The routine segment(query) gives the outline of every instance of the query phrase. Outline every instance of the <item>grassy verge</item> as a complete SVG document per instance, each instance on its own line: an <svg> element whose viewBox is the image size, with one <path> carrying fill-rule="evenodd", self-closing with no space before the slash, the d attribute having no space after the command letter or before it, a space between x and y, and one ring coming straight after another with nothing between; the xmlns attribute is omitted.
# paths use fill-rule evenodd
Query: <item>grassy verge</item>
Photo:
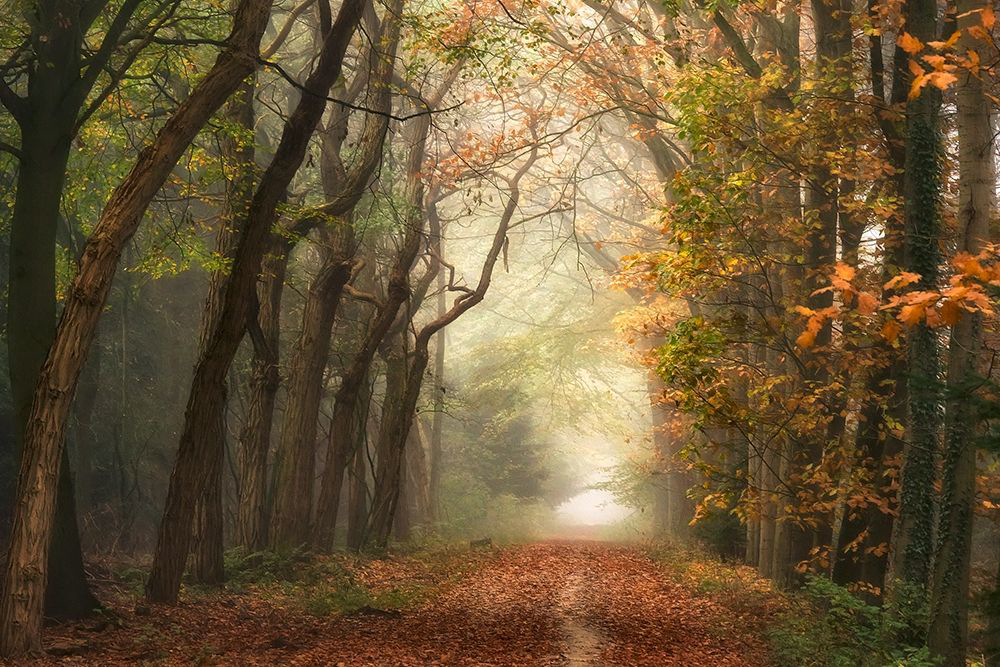
<svg viewBox="0 0 1000 667"><path fill-rule="evenodd" d="M227 591L280 600L284 604L301 607L308 614L319 617L358 614L393 615L422 604L433 595L454 583L489 557L489 553L470 551L467 547L441 546L432 550L416 550L377 557L360 554L337 553L329 555L319 555L302 552L279 553L271 552L249 553L238 550L227 552Z"/></svg>
<svg viewBox="0 0 1000 667"><path fill-rule="evenodd" d="M410 545L388 554L374 555L340 552L327 555L310 553L302 550L249 552L233 548L225 553L226 583L220 587L202 586L188 579L183 583L182 598L195 604L208 602L223 595L254 598L317 617L358 614L396 614L424 603L433 595L453 585L493 556L492 550L471 550L467 544L436 543L432 544ZM143 588L148 569L143 561L130 561L101 563L100 594L112 608L142 607Z"/></svg>

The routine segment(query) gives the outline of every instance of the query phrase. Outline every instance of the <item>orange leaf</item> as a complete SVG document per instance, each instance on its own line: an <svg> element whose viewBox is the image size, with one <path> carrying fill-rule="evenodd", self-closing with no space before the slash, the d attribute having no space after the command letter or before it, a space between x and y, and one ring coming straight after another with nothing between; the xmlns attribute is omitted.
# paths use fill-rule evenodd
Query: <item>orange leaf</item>
<svg viewBox="0 0 1000 667"><path fill-rule="evenodd" d="M951 33L949 38L946 42L936 41L930 41L926 44L936 50L943 50L952 47L956 43L962 32L956 30ZM967 13L956 18L969 15L969 13Z"/></svg>
<svg viewBox="0 0 1000 667"><path fill-rule="evenodd" d="M923 56L922 60L927 63L932 67L937 70L941 70L945 64L945 60L944 56L938 55L929 54Z"/></svg>
<svg viewBox="0 0 1000 667"><path fill-rule="evenodd" d="M807 329L798 336L796 340L796 344L803 349L807 349L811 348L815 341L816 336L818 332L810 329Z"/></svg>
<svg viewBox="0 0 1000 667"><path fill-rule="evenodd" d="M902 307L898 316L900 321L908 325L915 325L923 318L925 311L925 306L922 302L916 304L906 305Z"/></svg>
<svg viewBox="0 0 1000 667"><path fill-rule="evenodd" d="M954 326L961 319L962 313L962 309L956 302L948 300L941 304L940 313L941 318L947 325Z"/></svg>
<svg viewBox="0 0 1000 667"><path fill-rule="evenodd" d="M881 330L881 334L886 341L893 342L897 340L901 331L901 328L897 322L893 319L887 319L884 324Z"/></svg>
<svg viewBox="0 0 1000 667"><path fill-rule="evenodd" d="M914 37L908 33L904 33L899 38L897 44L907 53L912 55L922 50L923 44L919 39Z"/></svg>
<svg viewBox="0 0 1000 667"><path fill-rule="evenodd" d="M920 74L915 76L912 82L910 90L908 94L908 100L912 100L918 97L922 89L928 81L927 75Z"/></svg>
<svg viewBox="0 0 1000 667"><path fill-rule="evenodd" d="M889 280L884 286L885 289L897 289L911 284L920 280L921 276L918 274L910 272L903 272Z"/></svg>
<svg viewBox="0 0 1000 667"><path fill-rule="evenodd" d="M969 35L977 39L985 41L990 41L991 39L990 33L985 30L982 26L976 25L968 27L967 31Z"/></svg>
<svg viewBox="0 0 1000 667"><path fill-rule="evenodd" d="M991 6L987 4L981 12L982 25L987 31L992 30L996 22L996 16Z"/></svg>
<svg viewBox="0 0 1000 667"><path fill-rule="evenodd" d="M976 279L985 281L989 279L989 275L977 259L968 253L960 253L953 258L952 262L955 267L963 273Z"/></svg>
<svg viewBox="0 0 1000 667"><path fill-rule="evenodd" d="M863 315L869 315L876 311L877 301L874 296L867 292L862 291L858 293L858 311Z"/></svg>
<svg viewBox="0 0 1000 667"><path fill-rule="evenodd" d="M969 49L967 52L967 60L966 67L975 73L977 72L981 61L980 57L977 51Z"/></svg>
<svg viewBox="0 0 1000 667"><path fill-rule="evenodd" d="M957 77L949 72L936 71L927 75L928 81L933 85L941 90L945 90L948 86L957 81Z"/></svg>
<svg viewBox="0 0 1000 667"><path fill-rule="evenodd" d="M852 267L842 262L837 262L834 271L835 275L845 281L851 281L854 277L857 271Z"/></svg>

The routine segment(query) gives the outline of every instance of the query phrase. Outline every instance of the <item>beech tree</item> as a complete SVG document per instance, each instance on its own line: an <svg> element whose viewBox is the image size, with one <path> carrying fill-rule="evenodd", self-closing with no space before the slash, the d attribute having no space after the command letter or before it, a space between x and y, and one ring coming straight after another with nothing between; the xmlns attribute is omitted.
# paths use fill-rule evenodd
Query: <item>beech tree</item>
<svg viewBox="0 0 1000 667"><path fill-rule="evenodd" d="M187 556L195 500L204 493L215 452L221 445L226 389L226 376L243 334L277 206L305 155L309 140L325 109L327 93L339 75L345 54L361 16L363 4L362 0L347 0L331 25L328 15L320 21L325 28L321 51L315 68L303 85L303 94L282 130L282 136L271 162L262 175L247 211L234 252L233 265L227 280L219 316L196 366L182 435L146 592L149 600L172 603L176 599Z"/></svg>
<svg viewBox="0 0 1000 667"><path fill-rule="evenodd" d="M66 421L76 385L125 242L133 235L149 203L199 129L255 67L255 55L268 18L270 3L247 0L237 7L233 21L233 30L215 65L164 126L153 143L143 151L127 177L113 193L87 244L73 288L64 308L45 362L41 367L24 433L17 495L8 557L0 603L0 654L15 657L39 648L43 596L47 579L47 559L52 537L57 483L63 451Z"/></svg>
<svg viewBox="0 0 1000 667"><path fill-rule="evenodd" d="M10 50L0 77L0 101L18 126L19 142L5 147L17 160L17 182L11 215L7 285L6 336L16 435L5 485L12 496L18 455L23 445L25 426L39 373L54 334L56 322L56 255L61 202L74 138L112 92L157 32L173 22L177 2L142 3L136 0L111 8L108 2L75 3L53 2L31 3L25 7L24 25L12 24L18 46ZM54 540L47 569L50 579L44 607L51 617L76 617L91 612L98 604L85 582L73 486L67 458L63 457L59 479ZM13 497L5 497L3 506L13 508Z"/></svg>

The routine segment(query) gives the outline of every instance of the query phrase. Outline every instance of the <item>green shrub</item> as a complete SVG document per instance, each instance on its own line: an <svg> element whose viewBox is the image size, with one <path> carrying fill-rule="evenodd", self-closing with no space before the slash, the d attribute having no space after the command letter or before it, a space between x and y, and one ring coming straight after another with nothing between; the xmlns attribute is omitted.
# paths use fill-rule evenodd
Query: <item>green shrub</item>
<svg viewBox="0 0 1000 667"><path fill-rule="evenodd" d="M352 581L336 587L316 589L305 599L305 609L309 614L319 617L325 617L332 614L349 615L357 613L393 614L397 613L409 605L415 597L414 593L394 588L375 595L365 587Z"/></svg>
<svg viewBox="0 0 1000 667"><path fill-rule="evenodd" d="M922 606L906 603L907 596L901 596L898 606L881 608L869 604L847 590L822 577L810 577L793 609L781 618L769 634L774 655L779 665L790 667L932 667L936 664L925 647L908 646L903 638L909 629L919 624L924 614Z"/></svg>
<svg viewBox="0 0 1000 667"><path fill-rule="evenodd" d="M245 585L291 582L309 584L324 581L344 582L352 577L342 563L332 558L318 557L303 550L248 552L239 548L226 551L225 560L225 569L228 585L238 588Z"/></svg>
<svg viewBox="0 0 1000 667"><path fill-rule="evenodd" d="M699 518L692 528L692 533L694 537L705 545L715 554L724 560L730 560L739 558L744 548L745 530L738 517L733 514L729 509L715 508Z"/></svg>
<svg viewBox="0 0 1000 667"><path fill-rule="evenodd" d="M299 550L283 551L261 551L251 552L241 548L235 548L226 551L224 564L227 580L232 584L270 583L295 580L300 577L304 566L308 560L308 555Z"/></svg>
<svg viewBox="0 0 1000 667"><path fill-rule="evenodd" d="M147 575L147 569L132 565L128 565L117 570L116 575L118 580L129 590L134 593L142 593Z"/></svg>

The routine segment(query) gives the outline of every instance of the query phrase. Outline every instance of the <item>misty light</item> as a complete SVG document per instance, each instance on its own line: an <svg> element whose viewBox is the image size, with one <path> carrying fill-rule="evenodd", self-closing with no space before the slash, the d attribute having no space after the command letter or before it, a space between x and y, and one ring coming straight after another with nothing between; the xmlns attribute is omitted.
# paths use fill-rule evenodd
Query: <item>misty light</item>
<svg viewBox="0 0 1000 667"><path fill-rule="evenodd" d="M565 523L573 525L609 525L624 520L632 510L617 503L612 493L606 490L598 489L590 489L575 496L561 504L557 509L558 518Z"/></svg>

